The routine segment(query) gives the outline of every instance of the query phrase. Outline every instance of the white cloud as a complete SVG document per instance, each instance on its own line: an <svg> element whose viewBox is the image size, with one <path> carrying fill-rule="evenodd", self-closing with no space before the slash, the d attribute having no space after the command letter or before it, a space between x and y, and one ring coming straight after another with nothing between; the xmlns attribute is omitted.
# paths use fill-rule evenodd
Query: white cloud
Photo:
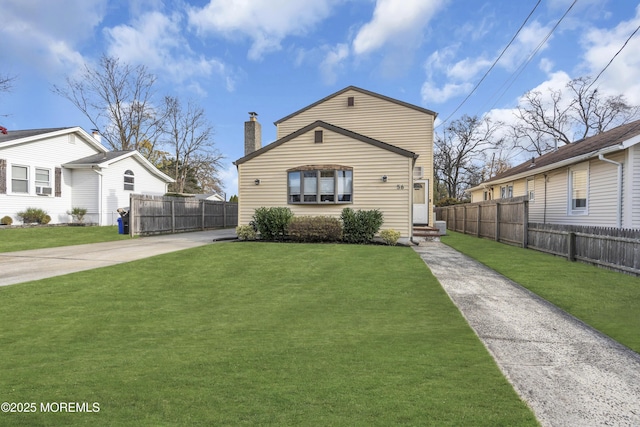
<svg viewBox="0 0 640 427"><path fill-rule="evenodd" d="M197 55L190 49L188 40L181 34L183 30L181 17L177 14L168 16L154 10L141 16L129 25L124 24L104 30L110 44L107 54L118 58L126 63L142 63L155 72L160 72L170 77L172 81L180 83L190 80L216 75L220 76L227 90L233 91L235 87L235 78L228 66L220 60L215 58L207 58L203 55ZM197 92L202 91L201 87L197 85Z"/></svg>
<svg viewBox="0 0 640 427"><path fill-rule="evenodd" d="M605 92L609 94L624 94L628 101L635 104L640 104L640 34L636 34L603 73L596 84ZM640 5L636 10L636 16L627 21L622 22L612 29L606 29L592 28L586 32L582 43L585 48L583 68L594 78L604 69L615 54L624 44L632 33L640 24Z"/></svg>
<svg viewBox="0 0 640 427"><path fill-rule="evenodd" d="M253 60L258 60L270 52L280 50L282 40L291 35L297 36L306 34L316 25L330 15L331 7L338 0L233 0L212 0L203 8L190 8L188 12L189 22L201 34L217 34L232 40L248 38L253 41L248 53L248 57Z"/></svg>
<svg viewBox="0 0 640 427"><path fill-rule="evenodd" d="M474 78L481 72L485 71L491 66L492 61L482 58L473 59L467 58L454 64L447 71L447 75L449 78L466 81Z"/></svg>
<svg viewBox="0 0 640 427"><path fill-rule="evenodd" d="M24 62L31 65L32 69L53 72L65 73L79 69L84 61L78 50L78 46L93 36L96 27L101 23L106 10L107 0L68 0L62 8L57 2L44 2L37 0L4 0L1 9L3 23L0 27L0 36L2 40L3 56L8 63Z"/></svg>
<svg viewBox="0 0 640 427"><path fill-rule="evenodd" d="M238 180L237 169L235 165L231 164L224 169L219 172L219 177L221 181L227 197L227 201L233 194L238 195Z"/></svg>
<svg viewBox="0 0 640 427"><path fill-rule="evenodd" d="M329 50L320 65L320 69L323 80L326 84L333 84L337 80L337 76L344 66L343 63L349 56L349 45L341 43L332 48L326 48Z"/></svg>
<svg viewBox="0 0 640 427"><path fill-rule="evenodd" d="M356 55L368 54L384 46L390 42L395 44L399 40L412 44L416 37L421 37L423 29L427 26L436 13L444 6L446 0L434 0L430 1L418 0L405 0L401 2L394 0L377 0L372 20L360 29L353 42L353 50Z"/></svg>
<svg viewBox="0 0 640 427"><path fill-rule="evenodd" d="M471 83L447 83L442 88L438 88L434 83L427 81L422 85L421 92L422 99L425 104L430 104L434 103L436 104L443 103L452 98L470 92L473 86Z"/></svg>
<svg viewBox="0 0 640 427"><path fill-rule="evenodd" d="M504 54L498 63L498 65L503 67L509 71L515 70L535 51L551 30L551 26L544 26L537 21L533 21L522 29L517 38ZM553 37L552 36L540 47L539 52L541 52L548 48L549 42Z"/></svg>

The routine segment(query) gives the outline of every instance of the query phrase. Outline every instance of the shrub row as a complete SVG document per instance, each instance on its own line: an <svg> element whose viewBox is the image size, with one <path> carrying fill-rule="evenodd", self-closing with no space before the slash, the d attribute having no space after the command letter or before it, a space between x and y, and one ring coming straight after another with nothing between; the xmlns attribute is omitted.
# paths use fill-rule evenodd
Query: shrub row
<svg viewBox="0 0 640 427"><path fill-rule="evenodd" d="M240 240L255 240L259 232L260 239L282 241L286 239L298 242L334 242L343 241L347 243L365 244L371 242L383 223L383 215L379 210L355 211L350 208L343 209L340 219L322 216L305 216L295 217L289 208L283 207L268 208L263 207L256 209L251 222L249 226L240 226L235 229ZM386 244L395 245L400 236L399 232L392 230L385 230L380 234Z"/></svg>
<svg viewBox="0 0 640 427"><path fill-rule="evenodd" d="M40 224L48 224L51 220L51 218L44 209L30 207L22 211L17 213L17 215L22 221L25 224L35 223ZM67 211L67 214L73 217L74 222L78 223L82 223L87 212L86 208L75 207L71 210ZM0 217L0 224L5 225L10 225L13 223L13 219L9 216Z"/></svg>

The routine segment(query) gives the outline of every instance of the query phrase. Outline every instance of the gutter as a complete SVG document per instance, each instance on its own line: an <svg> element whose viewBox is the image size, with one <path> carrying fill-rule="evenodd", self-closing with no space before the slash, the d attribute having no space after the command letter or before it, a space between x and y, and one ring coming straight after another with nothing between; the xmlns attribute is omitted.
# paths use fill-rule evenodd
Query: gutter
<svg viewBox="0 0 640 427"><path fill-rule="evenodd" d="M623 164L604 157L604 154L599 154L598 159L605 162L616 165L617 167L617 180L618 184L617 193L617 227L618 229L622 228L622 168Z"/></svg>
<svg viewBox="0 0 640 427"><path fill-rule="evenodd" d="M98 188L98 213L99 217L98 221L98 225L101 226L103 225L103 176L102 172L96 169L92 168L92 169L95 173L99 175Z"/></svg>

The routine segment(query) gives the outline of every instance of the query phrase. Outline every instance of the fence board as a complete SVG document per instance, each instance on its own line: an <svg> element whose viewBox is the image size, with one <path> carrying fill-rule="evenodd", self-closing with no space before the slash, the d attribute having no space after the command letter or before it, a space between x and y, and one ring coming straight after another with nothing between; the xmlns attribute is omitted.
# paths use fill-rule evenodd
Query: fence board
<svg viewBox="0 0 640 427"><path fill-rule="evenodd" d="M133 194L130 199L130 234L135 235L161 234L229 227L237 227L238 219L238 203L221 202L190 198L140 195Z"/></svg>
<svg viewBox="0 0 640 427"><path fill-rule="evenodd" d="M445 221L448 229L462 233L490 239L568 258L631 274L640 276L640 230L555 224L528 223L528 202L525 197L508 199L436 208L436 220Z"/></svg>

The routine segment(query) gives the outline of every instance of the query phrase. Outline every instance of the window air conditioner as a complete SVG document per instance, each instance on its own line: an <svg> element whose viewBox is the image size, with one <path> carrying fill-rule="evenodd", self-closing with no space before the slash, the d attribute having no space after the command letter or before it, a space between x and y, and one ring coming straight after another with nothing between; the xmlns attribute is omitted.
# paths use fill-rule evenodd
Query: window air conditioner
<svg viewBox="0 0 640 427"><path fill-rule="evenodd" d="M36 194L39 195L52 195L52 188L50 187L36 186Z"/></svg>

